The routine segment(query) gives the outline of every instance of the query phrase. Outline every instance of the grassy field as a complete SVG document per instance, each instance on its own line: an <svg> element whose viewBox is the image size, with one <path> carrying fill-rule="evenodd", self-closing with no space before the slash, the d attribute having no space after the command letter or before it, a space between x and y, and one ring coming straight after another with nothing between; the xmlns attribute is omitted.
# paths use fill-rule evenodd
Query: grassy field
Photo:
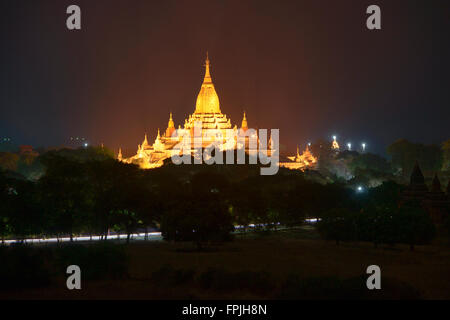
<svg viewBox="0 0 450 320"><path fill-rule="evenodd" d="M65 286L65 274L58 275L48 287L36 289L0 291L0 298L63 299L243 299L369 298L402 299L407 298L438 299L450 299L450 248L441 244L416 247L415 251L410 251L408 246L380 247L375 249L371 243L342 243L339 247L333 242L321 241L312 226L298 229L286 230L263 234L251 233L237 236L233 242L209 247L199 253L191 243L135 242L124 246L128 257L128 274L124 277L82 281L82 290L68 291ZM365 288L366 267L373 264L380 266L382 274L382 290L375 293Z"/></svg>

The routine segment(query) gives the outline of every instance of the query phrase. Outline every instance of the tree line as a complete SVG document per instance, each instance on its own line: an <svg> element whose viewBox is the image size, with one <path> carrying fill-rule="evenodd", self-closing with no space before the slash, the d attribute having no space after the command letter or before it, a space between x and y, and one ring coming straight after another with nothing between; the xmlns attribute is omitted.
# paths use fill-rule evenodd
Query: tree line
<svg viewBox="0 0 450 320"><path fill-rule="evenodd" d="M68 237L72 239L77 235L99 235L106 240L110 231L126 233L130 240L130 235L139 230L148 234L149 230L160 229L165 240L184 241L193 241L200 247L204 242L229 240L235 224L245 228L254 223L257 229L272 230L279 224L290 227L301 225L308 216L321 218L318 229L325 238L341 241L350 240L372 241L377 244L391 241L386 230L393 230L393 235L405 235L405 227L411 235L422 234L416 230L428 223L426 214L415 209L414 213L400 211L395 207L402 187L393 182L388 183L361 194L340 183L320 183L316 181L314 172L301 172L280 168L279 174L272 176L261 176L257 165L244 165L178 166L168 163L157 170L141 170L137 166L117 161L101 148L52 151L41 156L40 161L45 168L45 173L36 181L21 179L0 171L0 236L2 240L9 238L23 239L37 237ZM424 236L413 243L427 240L431 236ZM394 242L406 242L397 237Z"/></svg>

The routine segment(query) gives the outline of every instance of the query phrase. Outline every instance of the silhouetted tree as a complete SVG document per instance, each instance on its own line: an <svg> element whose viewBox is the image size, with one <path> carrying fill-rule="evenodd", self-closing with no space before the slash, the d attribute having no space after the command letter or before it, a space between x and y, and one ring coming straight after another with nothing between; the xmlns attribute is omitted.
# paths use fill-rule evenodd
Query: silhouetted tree
<svg viewBox="0 0 450 320"><path fill-rule="evenodd" d="M337 208L327 211L318 223L317 226L319 232L325 239L334 240L338 246L341 241L351 241L357 239L357 234L356 215L352 212L347 209L343 208Z"/></svg>
<svg viewBox="0 0 450 320"><path fill-rule="evenodd" d="M165 209L165 213L162 217L161 226L162 235L165 240L186 241L193 241L200 250L204 242L215 241L224 241L230 239L230 233L233 229L230 207L224 196L227 184L225 179L214 174L206 173L201 173L184 186L180 186L184 192L178 192L176 201L168 203Z"/></svg>
<svg viewBox="0 0 450 320"><path fill-rule="evenodd" d="M102 234L106 241L109 230L121 215L127 217L134 222L125 225L130 233L134 228L135 224L136 214L132 208L132 193L138 186L139 168L135 165L126 164L112 159L101 161L94 161L89 163L89 172L93 190L94 202L94 216L93 221L95 229ZM121 218L120 223L125 227Z"/></svg>
<svg viewBox="0 0 450 320"><path fill-rule="evenodd" d="M89 203L89 198L91 192L85 164L55 155L56 156L46 158L43 163L46 167L46 172L39 182L39 187L42 195L41 200L45 205L45 209L47 213L48 221L53 223L55 231L59 234L68 234L72 242L74 234L83 231L85 222L84 217L84 212L90 212Z"/></svg>
<svg viewBox="0 0 450 320"><path fill-rule="evenodd" d="M18 167L19 157L17 154L9 152L0 152L0 168L7 170L16 171Z"/></svg>
<svg viewBox="0 0 450 320"><path fill-rule="evenodd" d="M441 147L443 155L443 161L442 170L445 171L450 171L450 138L442 143Z"/></svg>
<svg viewBox="0 0 450 320"><path fill-rule="evenodd" d="M10 196L9 221L13 235L20 240L24 239L28 236L33 236L42 234L45 225L44 212L38 196L37 185L33 182L21 180L16 180L11 188L14 190Z"/></svg>
<svg viewBox="0 0 450 320"><path fill-rule="evenodd" d="M424 211L421 207L417 206L416 207L404 206L398 210L395 216L395 223L399 228L398 232L399 240L403 243L409 244L411 249L414 250L414 246L416 245L429 243L434 237L436 233L435 227L428 213Z"/></svg>
<svg viewBox="0 0 450 320"><path fill-rule="evenodd" d="M9 204L10 204L7 180L5 175L2 169L0 167L0 231L1 243L4 244L5 237L10 233L9 216L9 210L10 212Z"/></svg>
<svg viewBox="0 0 450 320"><path fill-rule="evenodd" d="M442 150L436 145L425 145L417 143L412 143L404 139L400 139L388 146L387 151L392 158L392 163L394 167L401 170L404 179L408 179L416 159L420 164L422 169L427 172L436 172L442 168Z"/></svg>

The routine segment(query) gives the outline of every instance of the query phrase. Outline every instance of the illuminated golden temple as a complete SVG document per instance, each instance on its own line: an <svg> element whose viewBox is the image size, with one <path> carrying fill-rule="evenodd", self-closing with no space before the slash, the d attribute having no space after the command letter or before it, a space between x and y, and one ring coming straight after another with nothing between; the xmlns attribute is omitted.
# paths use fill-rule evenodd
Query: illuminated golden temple
<svg viewBox="0 0 450 320"><path fill-rule="evenodd" d="M147 134L145 134L142 144L139 144L135 155L128 158L123 157L121 149L120 148L117 158L119 161L136 164L145 169L157 168L163 165L163 161L175 155L179 155L181 151L180 143L187 134L190 138L189 151L192 155L196 152L195 146L207 147L214 143L220 143L220 151L234 149L243 146L239 146L237 137L246 135L246 139L254 137L257 141L257 145L260 145L256 131L249 131L246 114L244 113L240 128L238 129L237 125L232 125L231 120L220 110L220 102L211 77L210 68L210 61L207 54L205 65L205 75L196 102L195 111L185 121L182 128L180 124L177 129L173 120L172 113L170 113L167 128L161 135L159 128L155 141L150 145ZM297 156L289 159L292 162L279 162L280 166L287 167L291 169L302 169L313 166L317 161L311 154L308 149L300 156L297 148ZM263 151L270 155L272 150L271 139L269 141L269 150ZM249 152L251 148L247 143L244 151Z"/></svg>
<svg viewBox="0 0 450 320"><path fill-rule="evenodd" d="M291 169L297 169L314 168L317 164L317 158L313 156L309 149L309 146L307 145L306 149L300 156L298 145L297 148L297 152L295 156L288 157L288 159L292 161L293 162L286 162L280 163L280 167L281 166Z"/></svg>

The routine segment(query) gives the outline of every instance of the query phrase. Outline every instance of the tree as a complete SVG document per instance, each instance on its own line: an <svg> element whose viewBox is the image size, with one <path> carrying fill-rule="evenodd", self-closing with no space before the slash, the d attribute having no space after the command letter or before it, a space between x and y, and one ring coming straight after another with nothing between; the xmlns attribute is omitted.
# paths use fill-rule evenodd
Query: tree
<svg viewBox="0 0 450 320"><path fill-rule="evenodd" d="M251 222L250 207L251 207L249 198L244 187L240 183L236 183L232 185L229 195L230 197L231 208L232 208L231 212L234 223L243 227L244 233Z"/></svg>
<svg viewBox="0 0 450 320"><path fill-rule="evenodd" d="M443 142L441 147L443 155L443 161L442 170L445 171L450 171L450 139L447 140Z"/></svg>
<svg viewBox="0 0 450 320"><path fill-rule="evenodd" d="M355 214L349 210L344 208L337 208L328 211L321 219L318 223L317 226L319 233L326 239L335 241L337 246L342 241L349 241L356 240L357 232L355 220Z"/></svg>
<svg viewBox="0 0 450 320"><path fill-rule="evenodd" d="M82 231L85 223L84 219L84 213L90 211L89 205L90 185L88 181L87 172L85 164L56 155L44 159L44 164L46 167L46 174L39 180L39 185L41 192L41 200L45 207L49 221L53 222L53 230L58 234L68 234L72 242L74 234Z"/></svg>
<svg viewBox="0 0 450 320"><path fill-rule="evenodd" d="M5 170L16 171L18 167L19 157L17 154L9 152L0 152L0 168L1 168Z"/></svg>
<svg viewBox="0 0 450 320"><path fill-rule="evenodd" d="M4 244L5 237L10 233L9 214L10 209L9 206L10 203L9 196L7 180L2 169L0 167L0 231L1 243Z"/></svg>
<svg viewBox="0 0 450 320"><path fill-rule="evenodd" d="M436 172L442 168L442 150L436 145L425 145L416 143L412 143L404 139L401 139L388 146L387 151L392 157L392 163L396 168L400 170L404 179L408 179L416 160L420 163L422 170L429 172Z"/></svg>
<svg viewBox="0 0 450 320"><path fill-rule="evenodd" d="M10 225L12 234L13 234L19 239L23 241L27 236L33 236L42 234L46 224L44 223L45 219L43 209L39 201L39 194L37 184L32 182L23 180L16 180L11 187L13 191L10 197L9 217L8 221Z"/></svg>
<svg viewBox="0 0 450 320"><path fill-rule="evenodd" d="M368 190L368 202L374 206L382 207L382 206L391 208L396 207L400 199L401 192L405 189L405 187L393 181L386 181L379 186Z"/></svg>
<svg viewBox="0 0 450 320"><path fill-rule="evenodd" d="M146 175L147 172L144 171L141 179L137 183L137 187L134 191L134 196L133 207L137 215L141 225L145 228L145 240L148 240L149 227L156 227L160 220L163 210L163 206L162 199L156 196L155 191L151 186L152 184L151 176Z"/></svg>
<svg viewBox="0 0 450 320"><path fill-rule="evenodd" d="M115 186L115 189L110 191L116 194L115 199L113 202L115 208L113 210L114 215L113 220L117 225L119 230L124 230L127 235L127 244L130 239L130 235L140 227L145 226L147 227L152 222L151 207L149 201L148 201L151 197L145 188L138 170L135 166L120 166L120 171L124 171L119 175L123 178L121 183ZM144 225L144 222L149 223Z"/></svg>
<svg viewBox="0 0 450 320"><path fill-rule="evenodd" d="M224 241L230 239L230 233L233 229L231 216L225 203L216 195L211 194L206 196L201 199L190 197L186 197L181 201L177 202L171 209L165 212L161 222L161 232L165 240L184 241L193 241L200 250L203 244L210 241Z"/></svg>
<svg viewBox="0 0 450 320"><path fill-rule="evenodd" d="M435 227L428 213L424 211L421 207L403 206L405 207L400 208L395 216L396 223L399 227L399 237L401 242L410 245L411 250L414 250L414 246L416 245L429 243L434 237L436 233Z"/></svg>
<svg viewBox="0 0 450 320"><path fill-rule="evenodd" d="M109 159L101 161L92 161L88 163L89 167L89 177L93 192L94 203L92 223L92 228L103 235L103 239L107 239L109 229L114 226L115 223L119 223L119 228L124 227L129 234L135 229L137 216L134 207L133 198L133 192L140 186L139 179L140 169L135 165L123 163L113 159Z"/></svg>
<svg viewBox="0 0 450 320"><path fill-rule="evenodd" d="M203 172L194 176L190 182L185 185L180 187L181 192L177 192L176 201L166 203L164 214L161 221L161 232L165 240L184 241L193 241L200 250L205 242L231 240L230 232L234 229L230 212L230 206L225 197L227 185L226 179L213 173Z"/></svg>

